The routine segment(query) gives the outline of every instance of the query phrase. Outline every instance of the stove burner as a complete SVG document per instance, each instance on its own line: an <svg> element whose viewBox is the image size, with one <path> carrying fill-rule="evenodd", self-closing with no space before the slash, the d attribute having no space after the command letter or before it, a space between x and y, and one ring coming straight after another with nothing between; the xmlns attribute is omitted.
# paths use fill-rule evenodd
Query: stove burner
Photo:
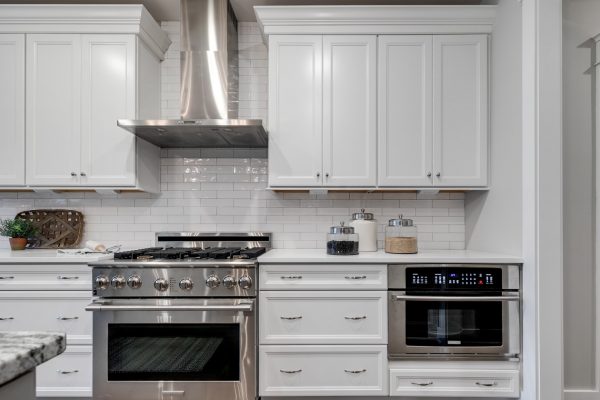
<svg viewBox="0 0 600 400"><path fill-rule="evenodd" d="M131 260L136 260L141 259L138 257L145 257L150 252L163 249L160 247L154 247L150 248L147 248L128 251L118 252L114 254L114 259Z"/></svg>
<svg viewBox="0 0 600 400"><path fill-rule="evenodd" d="M218 247L202 249L188 248L164 248L156 247L129 251L119 252L114 254L114 259L144 261L165 259L172 260L197 259L250 259L255 258L266 252L266 247L247 248L231 247Z"/></svg>

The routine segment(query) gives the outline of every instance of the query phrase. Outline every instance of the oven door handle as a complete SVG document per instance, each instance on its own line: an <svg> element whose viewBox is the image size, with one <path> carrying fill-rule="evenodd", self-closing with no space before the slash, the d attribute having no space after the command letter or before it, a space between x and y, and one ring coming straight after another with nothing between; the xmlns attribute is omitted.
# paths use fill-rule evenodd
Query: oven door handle
<svg viewBox="0 0 600 400"><path fill-rule="evenodd" d="M505 302L514 301L520 301L520 295L494 296L435 296L429 295L425 296L405 295L393 295L393 299L397 301L445 301L452 302L456 301L471 302L490 302L501 301Z"/></svg>
<svg viewBox="0 0 600 400"><path fill-rule="evenodd" d="M253 302L233 305L193 305L189 304L183 305L145 305L137 304L133 305L121 304L109 304L97 302L94 302L85 307L86 311L221 311L244 312L253 312Z"/></svg>

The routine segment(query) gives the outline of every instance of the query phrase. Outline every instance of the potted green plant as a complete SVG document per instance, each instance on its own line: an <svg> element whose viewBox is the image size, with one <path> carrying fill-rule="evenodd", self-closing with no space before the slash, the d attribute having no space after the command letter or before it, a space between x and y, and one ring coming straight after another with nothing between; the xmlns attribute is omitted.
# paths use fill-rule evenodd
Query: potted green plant
<svg viewBox="0 0 600 400"><path fill-rule="evenodd" d="M3 236L9 237L10 246L12 250L24 250L27 244L28 238L32 237L36 234L36 229L30 221L23 219L5 219L0 221L0 235Z"/></svg>

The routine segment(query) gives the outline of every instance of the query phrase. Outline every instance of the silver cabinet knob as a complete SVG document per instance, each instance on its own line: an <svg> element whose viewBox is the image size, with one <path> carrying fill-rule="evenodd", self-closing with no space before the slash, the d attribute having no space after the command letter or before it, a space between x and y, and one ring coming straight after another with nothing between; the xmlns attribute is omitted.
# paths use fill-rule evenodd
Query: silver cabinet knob
<svg viewBox="0 0 600 400"><path fill-rule="evenodd" d="M189 278L183 278L179 283L179 288L183 290L189 291L192 290L193 286L193 283L191 279Z"/></svg>
<svg viewBox="0 0 600 400"><path fill-rule="evenodd" d="M432 177L432 174L429 170L427 173L427 177L430 178Z"/></svg>
<svg viewBox="0 0 600 400"><path fill-rule="evenodd" d="M249 276L245 275L241 277L240 278L238 284L241 289L249 289L251 286L252 288L252 280Z"/></svg>
<svg viewBox="0 0 600 400"><path fill-rule="evenodd" d="M114 276L111 281L111 285L117 289L120 289L126 286L126 281L124 277L120 275L116 275L118 276Z"/></svg>
<svg viewBox="0 0 600 400"><path fill-rule="evenodd" d="M108 278L104 275L100 275L95 279L96 287L96 288L101 290L105 290L110 286L110 282Z"/></svg>
<svg viewBox="0 0 600 400"><path fill-rule="evenodd" d="M228 289L233 289L236 285L237 283L234 277L230 275L228 275L223 278L223 286Z"/></svg>
<svg viewBox="0 0 600 400"><path fill-rule="evenodd" d="M73 177L76 177L77 175L77 173L73 172L72 172L69 174Z"/></svg>
<svg viewBox="0 0 600 400"><path fill-rule="evenodd" d="M142 286L142 282L141 278L137 275L133 275L128 278L127 283L128 286L133 289L138 289Z"/></svg>
<svg viewBox="0 0 600 400"><path fill-rule="evenodd" d="M86 173L85 172L81 172L80 175L80 176L85 177L86 175Z"/></svg>
<svg viewBox="0 0 600 400"><path fill-rule="evenodd" d="M437 176L438 178L441 176L441 172L437 172L436 174L436 178Z"/></svg>
<svg viewBox="0 0 600 400"><path fill-rule="evenodd" d="M166 279L162 278L159 278L155 280L154 285L155 289L162 292L167 290L169 287L169 283Z"/></svg>
<svg viewBox="0 0 600 400"><path fill-rule="evenodd" d="M206 281L206 286L210 288L217 288L220 284L221 283L219 278L215 275L212 275L208 277Z"/></svg>

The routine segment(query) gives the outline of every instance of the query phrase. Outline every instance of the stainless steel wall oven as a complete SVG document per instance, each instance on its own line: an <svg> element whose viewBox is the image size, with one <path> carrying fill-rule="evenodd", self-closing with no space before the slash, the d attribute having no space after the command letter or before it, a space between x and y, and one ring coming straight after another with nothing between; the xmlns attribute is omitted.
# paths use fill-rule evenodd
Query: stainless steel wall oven
<svg viewBox="0 0 600 400"><path fill-rule="evenodd" d="M388 315L389 343L388 353L390 358L432 357L455 358L473 357L502 358L517 357L520 353L521 341L520 304L520 271L517 265L493 265L451 264L445 265L390 265L388 271L389 300Z"/></svg>

